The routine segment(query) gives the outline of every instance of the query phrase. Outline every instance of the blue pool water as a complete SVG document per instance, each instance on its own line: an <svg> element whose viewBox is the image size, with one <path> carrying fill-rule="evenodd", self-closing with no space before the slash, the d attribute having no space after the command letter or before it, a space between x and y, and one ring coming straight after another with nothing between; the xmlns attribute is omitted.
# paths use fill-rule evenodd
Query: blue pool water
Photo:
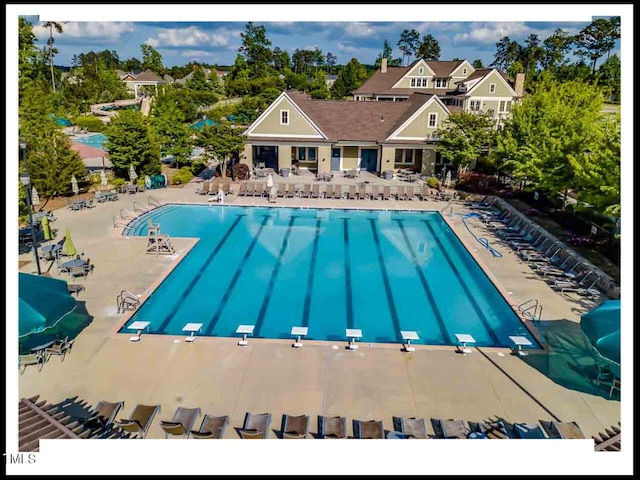
<svg viewBox="0 0 640 480"><path fill-rule="evenodd" d="M160 224L160 231L174 237L199 237L199 242L133 316L121 331L132 332L125 327L135 321L150 321L150 333L183 335L182 328L186 323L203 323L202 335L235 337L238 324L255 324L254 337L291 339L291 326L307 326L310 340L344 341L346 328L362 329L362 342L401 343L400 331L415 330L420 338L416 344L456 345L455 333L467 333L475 337L478 346L512 346L508 336L521 335L538 345L498 291L437 212L402 212L189 205L165 205L142 216L125 230L126 235L147 235L147 220Z"/></svg>
<svg viewBox="0 0 640 480"><path fill-rule="evenodd" d="M107 136L101 133L97 134L78 138L74 139L75 142L82 143L90 146L95 148L104 149L104 144L107 138Z"/></svg>

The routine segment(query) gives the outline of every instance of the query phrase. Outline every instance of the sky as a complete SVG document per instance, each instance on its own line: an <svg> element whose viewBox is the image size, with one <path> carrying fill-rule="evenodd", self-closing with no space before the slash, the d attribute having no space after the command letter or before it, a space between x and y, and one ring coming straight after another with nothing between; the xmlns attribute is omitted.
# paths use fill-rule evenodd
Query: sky
<svg viewBox="0 0 640 480"><path fill-rule="evenodd" d="M522 44L530 34L537 34L541 42L559 27L572 35L577 33L591 22L591 17L577 14L572 21L525 21L514 16L514 21L427 21L433 13L424 5L415 5L415 21L360 21L356 13L353 21L321 21L315 22L288 20L284 21L253 21L257 25L263 25L272 45L293 54L295 49L319 49L325 54L330 52L337 56L337 64L345 64L355 56L361 63L373 64L381 51L385 40L392 46L394 59L402 56L397 44L403 29L416 29L422 38L425 34L432 34L441 46L441 61L456 58L472 60L480 59L486 67L493 61L496 43L505 36ZM233 64L249 17L244 21L215 21L214 9L210 6L202 6L202 13L199 17L210 21L145 21L145 16L132 11L129 19L121 21L98 21L99 15L85 14L86 21L68 21L69 16L62 13L43 19L41 15L24 15L32 23L39 46L46 46L50 30L44 26L43 20L63 21L63 34L54 33L55 47L60 51L55 58L56 65L70 66L73 56L90 51L115 50L121 60L134 57L142 60L140 45L144 43L151 45L161 53L165 67L180 66L193 61L221 66ZM614 52L620 50L617 44Z"/></svg>

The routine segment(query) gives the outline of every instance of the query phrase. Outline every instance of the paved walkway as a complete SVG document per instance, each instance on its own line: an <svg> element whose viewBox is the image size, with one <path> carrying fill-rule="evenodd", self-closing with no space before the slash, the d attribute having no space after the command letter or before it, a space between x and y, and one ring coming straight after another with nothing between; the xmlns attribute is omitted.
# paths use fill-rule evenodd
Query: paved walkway
<svg viewBox="0 0 640 480"><path fill-rule="evenodd" d="M504 254L498 260L472 238L457 214L466 212L465 207L455 203L452 215L444 215L463 242L514 306L534 297L544 305L543 321L534 325L548 344L548 349L522 358L510 355L508 349L482 348L465 357L455 353L453 347L417 346L415 353L403 353L398 345L364 344L356 351L345 350L346 342L305 342L303 349L291 349L291 341L271 340L249 340L248 348L237 347L237 339L199 337L193 344L185 343L183 337L144 335L139 343L129 342L129 336L115 333L125 318L116 313L116 297L123 288L146 296L162 276L171 271L195 241L191 239L171 239L178 250L174 256L144 255L146 239L122 237L112 223L122 209L133 210L133 202L147 206L149 195L162 202L207 203L207 195L196 195L197 181L180 188L170 188L120 197L118 201L99 204L93 209L78 211L56 210L57 221L53 225L61 236L68 225L78 251L90 258L96 269L83 281L87 289L79 294L79 303L94 317L92 322L77 338L72 351L62 363L58 357L51 358L41 372L31 367L19 378L19 395L27 397L37 394L52 403L77 395L94 404L101 400L125 400L123 415L128 415L137 403L163 405L159 419L170 419L177 406L201 407L204 413L231 416L226 438L238 438L234 428L241 425L245 412L272 412L272 428L279 429L282 413L311 415L311 432L315 432L315 415L342 415L348 417L348 432L351 436L351 419L382 419L386 429L392 429L391 416L414 416L428 418L458 418L473 421L498 417L511 421L535 422L541 420L577 421L588 438L621 420L619 397L609 398L607 389L592 384L594 360L578 324L580 315L595 304L574 296L557 294L534 275L520 259L474 219L468 223L476 235L488 237L492 245ZM412 209L441 209L445 202L299 199L278 199L276 206ZM268 205L266 198L246 198L229 195L225 202L237 205ZM147 438L165 438L157 419L151 428ZM20 270L33 273L35 265L32 261ZM22 254L20 260L33 259L31 254Z"/></svg>

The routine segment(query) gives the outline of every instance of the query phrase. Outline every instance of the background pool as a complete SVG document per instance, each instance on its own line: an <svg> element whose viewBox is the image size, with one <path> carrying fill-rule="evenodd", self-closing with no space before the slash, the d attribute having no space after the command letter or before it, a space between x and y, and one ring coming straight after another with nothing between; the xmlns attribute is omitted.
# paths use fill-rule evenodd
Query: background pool
<svg viewBox="0 0 640 480"><path fill-rule="evenodd" d="M199 237L200 241L126 324L139 320L149 321L151 333L182 335L182 327L188 323L203 323L202 335L232 337L239 324L255 324L254 337L289 338L292 326L308 326L310 340L345 340L345 328L362 329L362 342L401 343L400 330L416 330L420 338L416 344L456 345L455 333L468 333L475 337L478 346L512 346L508 336L521 335L538 345L507 303L437 212L406 212L273 208L193 205L167 205L141 217L124 232L128 235L147 235L147 219L160 224L161 232L174 237Z"/></svg>
<svg viewBox="0 0 640 480"><path fill-rule="evenodd" d="M82 137L75 138L73 141L91 146L92 147L102 149L104 150L104 144L107 138L106 134L98 133L93 135Z"/></svg>

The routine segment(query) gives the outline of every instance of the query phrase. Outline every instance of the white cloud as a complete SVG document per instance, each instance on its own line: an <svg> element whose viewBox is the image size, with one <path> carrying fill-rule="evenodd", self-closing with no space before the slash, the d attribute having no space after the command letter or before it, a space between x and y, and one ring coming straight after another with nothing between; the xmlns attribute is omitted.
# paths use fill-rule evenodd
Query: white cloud
<svg viewBox="0 0 640 480"><path fill-rule="evenodd" d="M119 38L122 34L134 31L134 25L130 22L59 22L62 26L63 31L60 35L55 29L53 31L55 40L61 40L67 38L74 38L101 39L114 40ZM37 38L45 41L49 36L49 29L42 24L33 27L33 31Z"/></svg>
<svg viewBox="0 0 640 480"><path fill-rule="evenodd" d="M346 44L341 42L337 43L337 50L341 52L348 53L356 53L361 52L366 49L364 49L364 48Z"/></svg>
<svg viewBox="0 0 640 480"><path fill-rule="evenodd" d="M193 57L194 59L200 57L209 57L213 55L213 53L205 50L187 49L188 50L183 50L181 51L181 55L185 57Z"/></svg>
<svg viewBox="0 0 640 480"><path fill-rule="evenodd" d="M454 38L454 44L470 43L491 44L498 42L502 38L506 36L511 37L519 37L533 30L522 22L498 22L489 24L472 24L468 33L463 33L457 34Z"/></svg>
<svg viewBox="0 0 640 480"><path fill-rule="evenodd" d="M360 22L351 22L353 23L348 23L345 29L346 34L352 37L361 38L367 38L376 35L376 30L371 24Z"/></svg>
<svg viewBox="0 0 640 480"><path fill-rule="evenodd" d="M149 37L146 42L154 47L189 47L206 45L215 47L228 45L230 38L239 36L239 32L225 28L221 28L209 33L202 30L195 26L190 27L171 29L161 29L156 37Z"/></svg>

